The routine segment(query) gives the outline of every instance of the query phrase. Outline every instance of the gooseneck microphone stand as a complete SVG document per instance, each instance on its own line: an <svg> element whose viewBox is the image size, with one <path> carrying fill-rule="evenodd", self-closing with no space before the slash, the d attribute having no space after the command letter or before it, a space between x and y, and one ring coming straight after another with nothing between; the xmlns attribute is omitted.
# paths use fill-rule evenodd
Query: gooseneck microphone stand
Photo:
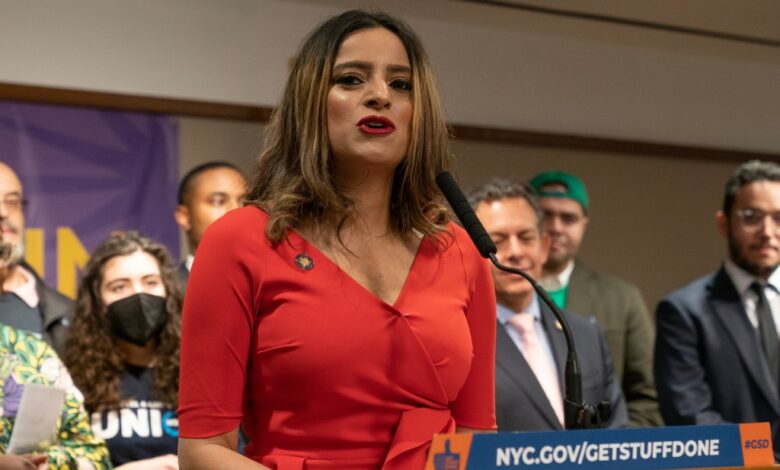
<svg viewBox="0 0 780 470"><path fill-rule="evenodd" d="M496 258L496 246L490 238L465 197L450 174L442 171L436 178L436 182L450 205L482 256L489 259L499 270L520 275L529 282L542 300L551 310L560 324L565 337L568 351L565 369L565 382L564 417L566 429L580 429L602 427L611 416L611 406L608 400L594 406L584 402L582 396L582 378L571 330L562 312L552 300L544 289L529 275L522 270L502 265Z"/></svg>
<svg viewBox="0 0 780 470"><path fill-rule="evenodd" d="M595 406L587 404L583 401L582 395L581 374L571 330L563 314L547 293L532 277L522 270L503 265L496 259L495 246L488 257L497 268L503 271L520 275L528 281L545 304L549 307L560 324L566 340L567 348L567 358L565 368L565 386L564 411L565 425L566 429L578 429L602 427L611 416L611 405L609 401L604 401Z"/></svg>

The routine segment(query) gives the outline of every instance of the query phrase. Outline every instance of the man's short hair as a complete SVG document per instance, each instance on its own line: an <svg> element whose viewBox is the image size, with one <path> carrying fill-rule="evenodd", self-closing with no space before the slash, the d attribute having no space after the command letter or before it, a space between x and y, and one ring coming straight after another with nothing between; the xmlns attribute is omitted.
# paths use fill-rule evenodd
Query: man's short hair
<svg viewBox="0 0 780 470"><path fill-rule="evenodd" d="M500 178L496 177L468 192L468 200L474 210L476 210L478 205L483 202L488 203L503 199L519 198L525 200L531 207L536 215L539 232L543 234L543 213L536 196L532 189L524 183L514 179Z"/></svg>
<svg viewBox="0 0 780 470"><path fill-rule="evenodd" d="M735 201L737 191L742 187L749 184L763 181L780 182L780 165L773 162L767 162L756 160L751 160L739 166L735 172L729 179L726 184L722 210L725 215L729 217Z"/></svg>
<svg viewBox="0 0 780 470"><path fill-rule="evenodd" d="M212 169L223 168L231 169L244 176L243 172L238 166L226 161L209 161L193 168L185 174L180 183L178 191L178 204L183 205L188 204L194 180L201 174Z"/></svg>

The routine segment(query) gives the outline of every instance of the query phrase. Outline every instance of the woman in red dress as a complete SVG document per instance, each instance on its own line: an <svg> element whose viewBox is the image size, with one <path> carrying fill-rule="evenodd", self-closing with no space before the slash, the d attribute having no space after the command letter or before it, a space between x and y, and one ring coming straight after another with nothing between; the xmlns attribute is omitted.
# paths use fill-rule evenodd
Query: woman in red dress
<svg viewBox="0 0 780 470"><path fill-rule="evenodd" d="M448 168L450 157L448 133L429 60L414 32L400 20L383 14L349 11L326 21L310 34L300 48L280 104L268 127L268 146L258 159L258 170L245 207L230 212L208 228L200 244L187 289L183 318L180 393L180 464L184 470L213 468L298 470L316 468L406 470L422 469L434 433L495 429L494 396L495 300L489 271L463 230L449 222L449 213L435 185L435 175ZM240 424L249 439L244 455L235 452Z"/></svg>

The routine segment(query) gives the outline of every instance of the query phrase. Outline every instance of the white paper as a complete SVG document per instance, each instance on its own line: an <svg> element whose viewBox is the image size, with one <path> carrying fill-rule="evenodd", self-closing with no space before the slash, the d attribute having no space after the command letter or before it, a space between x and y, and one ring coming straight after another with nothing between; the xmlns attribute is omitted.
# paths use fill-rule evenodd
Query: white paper
<svg viewBox="0 0 780 470"><path fill-rule="evenodd" d="M43 450L56 440L56 423L62 412L65 395L65 391L58 388L35 384L25 384L17 416L15 420L9 445L6 451L9 454L23 454Z"/></svg>

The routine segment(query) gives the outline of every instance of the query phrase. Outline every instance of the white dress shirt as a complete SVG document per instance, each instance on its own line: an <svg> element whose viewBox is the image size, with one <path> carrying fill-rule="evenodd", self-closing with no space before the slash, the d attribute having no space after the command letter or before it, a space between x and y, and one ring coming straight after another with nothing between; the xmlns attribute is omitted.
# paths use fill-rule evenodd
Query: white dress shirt
<svg viewBox="0 0 780 470"><path fill-rule="evenodd" d="M556 291L568 286L574 266L575 261L573 258L564 270L556 275L551 275L543 277L540 282L543 288L548 291Z"/></svg>
<svg viewBox="0 0 780 470"><path fill-rule="evenodd" d="M756 306L758 298L757 295L750 287L753 282L757 282L771 286L773 288L765 288L764 292L771 310L773 320L780 338L780 269L776 269L770 276L767 281L759 279L745 271L730 260L726 260L724 264L724 268L737 290L740 296L749 321L754 328L758 330L758 318L756 310Z"/></svg>

